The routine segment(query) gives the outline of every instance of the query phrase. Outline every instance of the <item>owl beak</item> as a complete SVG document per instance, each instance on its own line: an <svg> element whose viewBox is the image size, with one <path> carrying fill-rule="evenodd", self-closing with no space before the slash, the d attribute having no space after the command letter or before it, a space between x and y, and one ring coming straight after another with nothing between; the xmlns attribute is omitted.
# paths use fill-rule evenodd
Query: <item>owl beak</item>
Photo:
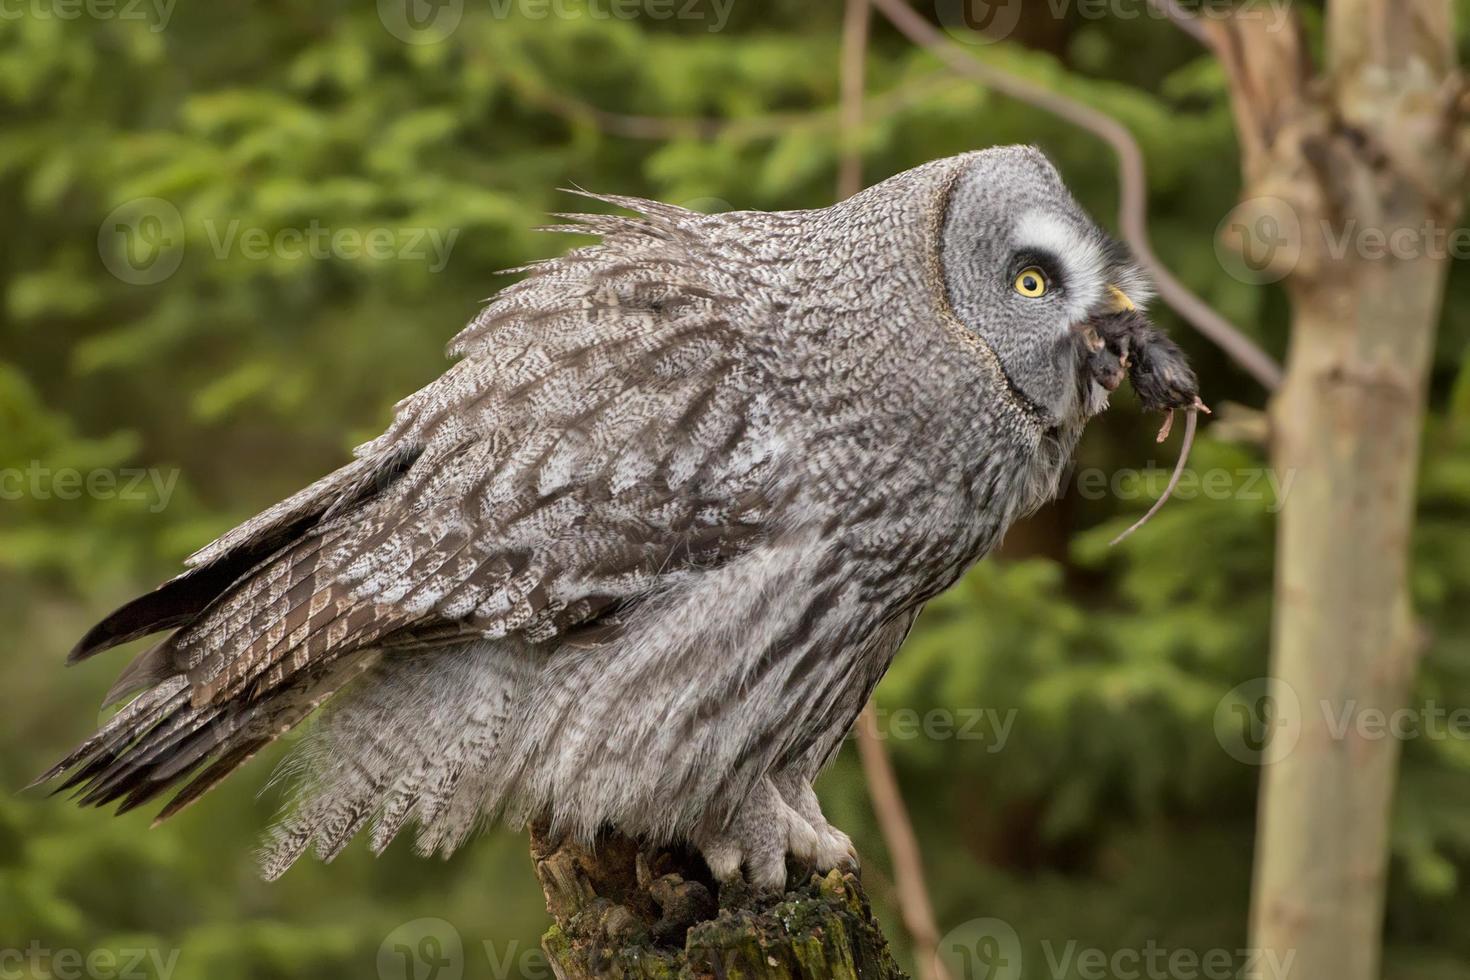
<svg viewBox="0 0 1470 980"><path fill-rule="evenodd" d="M1110 284L1105 288L1109 302L1106 312L1112 314L1135 311L1137 307L1129 297L1116 285Z"/></svg>

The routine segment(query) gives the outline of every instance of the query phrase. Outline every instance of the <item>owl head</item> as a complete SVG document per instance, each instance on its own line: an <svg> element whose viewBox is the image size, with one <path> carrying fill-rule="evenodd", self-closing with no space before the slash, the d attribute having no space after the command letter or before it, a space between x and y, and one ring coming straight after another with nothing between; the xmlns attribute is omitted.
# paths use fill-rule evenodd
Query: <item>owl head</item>
<svg viewBox="0 0 1470 980"><path fill-rule="evenodd" d="M1079 364L1084 350L1081 327L1093 318L1144 305L1151 294L1148 279L1124 245L1105 233L1076 203L1054 166L1035 147L1009 146L974 152L950 189L944 215L940 247L945 295L955 316L990 345L1014 389L1058 420L1077 414Z"/></svg>

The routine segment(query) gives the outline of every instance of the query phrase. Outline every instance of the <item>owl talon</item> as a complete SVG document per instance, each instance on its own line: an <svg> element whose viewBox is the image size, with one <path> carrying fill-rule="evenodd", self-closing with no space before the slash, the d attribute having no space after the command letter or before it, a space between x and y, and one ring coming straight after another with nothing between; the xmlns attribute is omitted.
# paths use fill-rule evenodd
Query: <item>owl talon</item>
<svg viewBox="0 0 1470 980"><path fill-rule="evenodd" d="M859 870L859 861L855 847L849 836L827 821L809 781L795 776L785 775L775 781L784 800L813 833L816 842L814 847L805 853L793 850L793 854L822 874L837 867L855 872Z"/></svg>
<svg viewBox="0 0 1470 980"><path fill-rule="evenodd" d="M701 852L714 878L722 885L731 881L740 879L743 857L743 852L731 841L721 841L700 846Z"/></svg>
<svg viewBox="0 0 1470 980"><path fill-rule="evenodd" d="M823 873L837 867L856 871L858 864L857 853L849 837L829 824L822 815L809 785L791 784L778 788L766 779L722 829L701 828L692 839L721 887L741 881L757 892L783 891L787 878L786 860L788 855L801 865Z"/></svg>

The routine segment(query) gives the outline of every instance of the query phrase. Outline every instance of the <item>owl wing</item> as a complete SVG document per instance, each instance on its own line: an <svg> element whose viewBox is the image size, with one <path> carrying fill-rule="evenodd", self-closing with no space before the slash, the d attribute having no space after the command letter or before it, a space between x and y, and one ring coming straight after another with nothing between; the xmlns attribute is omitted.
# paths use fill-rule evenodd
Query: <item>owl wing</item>
<svg viewBox="0 0 1470 980"><path fill-rule="evenodd" d="M112 696L143 692L92 739L42 778L68 774L62 788L83 786L83 802L137 807L212 760L163 812L176 813L301 719L367 665L369 651L516 635L530 641L597 642L652 590L673 576L693 574L748 550L768 526L779 441L747 345L751 319L770 316L750 290L739 291L702 233L717 219L651 202L605 198L641 212L639 217L579 216L575 230L600 234L603 241L533 267L526 278L502 292L450 346L462 358L434 383L402 402L387 433L359 449L356 461L225 535L189 559L190 571L117 611L82 638L73 661L142 635L177 628L125 670Z"/></svg>

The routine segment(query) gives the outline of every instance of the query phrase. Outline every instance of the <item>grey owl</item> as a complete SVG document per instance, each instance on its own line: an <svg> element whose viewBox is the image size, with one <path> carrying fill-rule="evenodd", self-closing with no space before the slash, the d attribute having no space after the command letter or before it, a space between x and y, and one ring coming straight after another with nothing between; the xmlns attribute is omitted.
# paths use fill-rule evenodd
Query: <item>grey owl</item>
<svg viewBox="0 0 1470 980"><path fill-rule="evenodd" d="M554 229L599 236L601 242L526 268L449 345L456 360L440 378L399 403L388 431L357 450L353 461L194 553L184 573L113 613L78 642L73 662L145 635L168 633L127 667L107 699L126 706L47 775L88 803L132 809L181 784L159 819L174 815L319 707L320 716L285 769L294 788L264 851L265 874L277 877L309 848L328 861L364 828L378 852L412 821L421 853L450 852L487 819L547 821L553 833L590 837L607 824L651 843L690 842L718 878L780 888L787 856L822 870L856 860L848 837L825 820L812 789L924 605L991 549L1012 523L1053 496L1085 421L1103 408L1117 379L1095 364L1101 341L1087 326L1144 303L1149 287L1137 264L1082 211L1042 153L1007 146L929 162L824 210L704 214L636 198L598 197L637 216L575 215Z"/></svg>

